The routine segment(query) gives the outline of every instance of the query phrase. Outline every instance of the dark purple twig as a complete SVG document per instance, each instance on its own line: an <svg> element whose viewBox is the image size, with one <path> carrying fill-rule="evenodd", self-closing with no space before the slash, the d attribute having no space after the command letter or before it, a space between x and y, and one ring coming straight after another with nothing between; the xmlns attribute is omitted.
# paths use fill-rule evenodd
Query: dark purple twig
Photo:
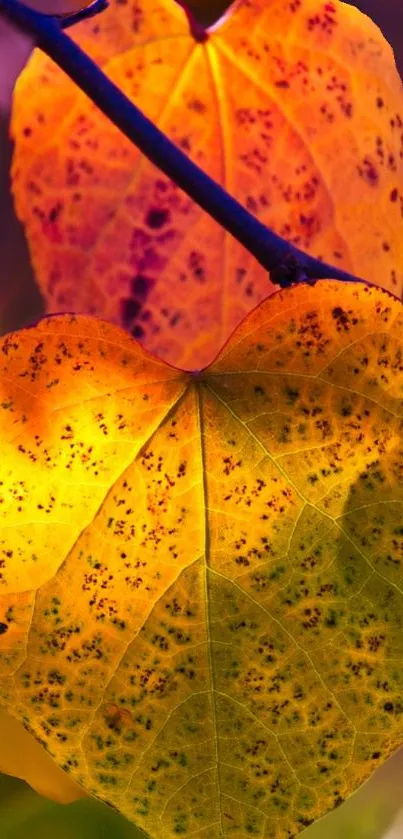
<svg viewBox="0 0 403 839"><path fill-rule="evenodd" d="M60 16L60 26L62 29L66 29L79 22L94 16L105 10L108 6L108 0L94 0L90 5L81 9L74 13Z"/></svg>

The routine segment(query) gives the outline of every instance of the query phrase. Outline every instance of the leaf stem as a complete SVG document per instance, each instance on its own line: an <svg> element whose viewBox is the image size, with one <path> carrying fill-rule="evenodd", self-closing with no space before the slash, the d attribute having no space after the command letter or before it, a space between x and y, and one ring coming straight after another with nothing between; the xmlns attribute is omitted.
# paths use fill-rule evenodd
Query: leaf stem
<svg viewBox="0 0 403 839"><path fill-rule="evenodd" d="M0 0L0 12L35 38L36 43L81 89L122 132L136 145L147 158L161 170L250 252L265 269L271 272L271 279L283 288L300 281L314 281L321 278L331 278L351 282L366 281L308 255L277 235L246 210L243 206L193 162L172 142L136 107L73 40L62 31L63 22L51 16L42 14L24 5L18 0Z"/></svg>

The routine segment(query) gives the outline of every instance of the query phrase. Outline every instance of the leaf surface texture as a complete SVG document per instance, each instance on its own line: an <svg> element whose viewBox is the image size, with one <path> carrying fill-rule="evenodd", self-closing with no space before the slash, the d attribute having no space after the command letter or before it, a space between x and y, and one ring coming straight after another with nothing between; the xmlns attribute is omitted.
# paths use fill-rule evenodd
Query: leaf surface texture
<svg viewBox="0 0 403 839"><path fill-rule="evenodd" d="M2 708L23 722L61 767L89 792L109 802L155 839L192 836L286 839L348 797L401 743L403 728L402 678L402 413L403 409L402 306L390 293L360 284L344 285L341 305L339 282L322 281L274 294L245 319L209 369L193 376L155 359L119 327L84 316L58 315L1 339L0 464L0 697Z"/></svg>

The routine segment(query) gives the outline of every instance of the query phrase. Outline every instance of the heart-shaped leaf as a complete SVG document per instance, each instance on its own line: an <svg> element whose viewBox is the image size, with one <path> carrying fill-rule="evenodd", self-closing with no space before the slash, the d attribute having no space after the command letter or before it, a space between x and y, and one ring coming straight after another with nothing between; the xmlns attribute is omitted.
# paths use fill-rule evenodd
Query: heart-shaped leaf
<svg viewBox="0 0 403 839"><path fill-rule="evenodd" d="M115 806L152 837L186 835L288 838L349 796L401 743L403 735L402 501L403 305L386 291L363 285L323 281L274 294L246 318L210 368L196 374L184 373L152 357L119 327L84 316L55 316L2 339L0 422L0 700L40 740L54 759L86 789Z"/></svg>

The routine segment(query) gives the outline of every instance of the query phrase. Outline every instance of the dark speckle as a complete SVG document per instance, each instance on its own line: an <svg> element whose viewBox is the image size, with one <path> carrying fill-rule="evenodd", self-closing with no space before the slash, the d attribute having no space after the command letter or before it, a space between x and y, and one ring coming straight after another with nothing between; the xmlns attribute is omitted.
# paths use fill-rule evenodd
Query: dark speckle
<svg viewBox="0 0 403 839"><path fill-rule="evenodd" d="M141 273L139 273L132 277L131 286L131 296L121 300L121 316L122 322L126 329L135 337L141 337L145 334L142 326L132 323L141 317L142 321L146 320L146 314L143 310L147 297L154 283L152 279Z"/></svg>
<svg viewBox="0 0 403 839"><path fill-rule="evenodd" d="M204 263L204 256L201 252L193 250L189 255L188 261L188 265L192 275L195 280L200 283L204 282L206 278Z"/></svg>
<svg viewBox="0 0 403 839"><path fill-rule="evenodd" d="M8 629L8 624L1 622L0 625L0 635L2 635L6 633Z"/></svg>
<svg viewBox="0 0 403 839"><path fill-rule="evenodd" d="M140 302L133 298L128 298L121 301L122 322L126 325L130 324L133 320L139 313L141 307Z"/></svg>
<svg viewBox="0 0 403 839"><path fill-rule="evenodd" d="M170 212L167 210L159 208L151 208L148 213L145 220L148 226L153 229L159 229L165 224L169 221Z"/></svg>
<svg viewBox="0 0 403 839"><path fill-rule="evenodd" d="M379 181L379 175L377 170L373 162L369 157L365 157L361 165L358 166L357 169L360 176L364 181L371 186L376 186Z"/></svg>
<svg viewBox="0 0 403 839"><path fill-rule="evenodd" d="M142 338L144 335L144 331L141 325L139 324L135 324L133 328L131 330L131 334L136 338Z"/></svg>
<svg viewBox="0 0 403 839"><path fill-rule="evenodd" d="M336 327L338 332L343 331L349 331L350 327L350 319L351 311L345 311L342 307L338 306L332 309L332 316L336 323ZM354 318L352 322L354 326L357 321Z"/></svg>
<svg viewBox="0 0 403 839"><path fill-rule="evenodd" d="M293 405L298 399L300 395L299 390L295 388L290 387L286 387L285 393L287 400L288 404L289 404Z"/></svg>
<svg viewBox="0 0 403 839"><path fill-rule="evenodd" d="M131 285L132 291L134 295L145 296L153 283L151 279L142 274L138 274L133 277Z"/></svg>
<svg viewBox="0 0 403 839"><path fill-rule="evenodd" d="M196 97L194 97L189 101L188 106L189 110L191 110L197 113L202 114L206 112L207 110L207 106L200 100Z"/></svg>
<svg viewBox="0 0 403 839"><path fill-rule="evenodd" d="M63 205L59 202L53 206L49 213L49 221L52 223L56 222L58 218L63 207Z"/></svg>

